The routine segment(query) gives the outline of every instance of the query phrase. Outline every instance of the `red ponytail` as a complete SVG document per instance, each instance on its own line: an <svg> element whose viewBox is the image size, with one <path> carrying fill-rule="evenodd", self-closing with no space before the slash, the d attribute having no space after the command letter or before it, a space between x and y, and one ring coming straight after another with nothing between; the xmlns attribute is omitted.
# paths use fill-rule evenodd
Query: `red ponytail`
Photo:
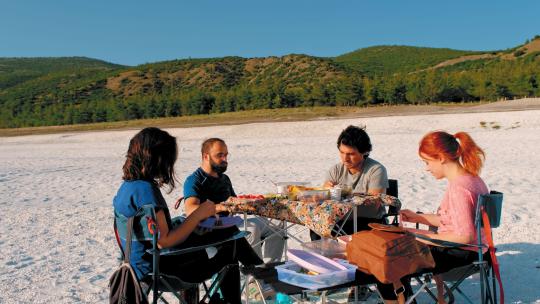
<svg viewBox="0 0 540 304"><path fill-rule="evenodd" d="M485 156L483 151L466 132L459 132L454 135L441 131L434 131L425 135L420 142L419 150L419 154L424 154L436 159L444 159L458 161L466 171L473 175L478 175L482 167Z"/></svg>

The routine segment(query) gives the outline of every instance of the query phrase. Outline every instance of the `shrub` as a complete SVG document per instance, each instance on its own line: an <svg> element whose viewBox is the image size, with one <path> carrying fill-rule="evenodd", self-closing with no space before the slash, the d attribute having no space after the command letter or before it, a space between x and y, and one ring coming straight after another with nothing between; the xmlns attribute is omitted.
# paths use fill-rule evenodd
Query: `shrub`
<svg viewBox="0 0 540 304"><path fill-rule="evenodd" d="M525 51L522 49L516 51L512 54L516 57L517 57L521 56L525 54Z"/></svg>

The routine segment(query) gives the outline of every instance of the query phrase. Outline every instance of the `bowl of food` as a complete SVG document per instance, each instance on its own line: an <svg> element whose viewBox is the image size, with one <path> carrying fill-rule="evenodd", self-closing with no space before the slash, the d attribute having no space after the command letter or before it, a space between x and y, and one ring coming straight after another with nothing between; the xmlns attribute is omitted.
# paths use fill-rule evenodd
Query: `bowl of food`
<svg viewBox="0 0 540 304"><path fill-rule="evenodd" d="M289 189L288 191L289 186L305 186L309 184L308 182L303 182L295 181L297 182L292 181L294 182L281 182L275 183L276 189L276 193L281 194L288 194Z"/></svg>

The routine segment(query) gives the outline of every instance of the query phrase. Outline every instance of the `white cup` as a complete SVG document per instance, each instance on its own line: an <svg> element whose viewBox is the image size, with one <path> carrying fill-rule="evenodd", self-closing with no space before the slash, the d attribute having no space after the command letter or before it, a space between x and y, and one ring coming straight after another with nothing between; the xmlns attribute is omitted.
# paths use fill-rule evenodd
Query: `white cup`
<svg viewBox="0 0 540 304"><path fill-rule="evenodd" d="M288 186L284 184L277 184L276 187L277 194L286 194L287 192L287 188Z"/></svg>
<svg viewBox="0 0 540 304"><path fill-rule="evenodd" d="M330 192L331 200L337 201L341 201L341 195L342 189L339 187L334 187L330 189Z"/></svg>

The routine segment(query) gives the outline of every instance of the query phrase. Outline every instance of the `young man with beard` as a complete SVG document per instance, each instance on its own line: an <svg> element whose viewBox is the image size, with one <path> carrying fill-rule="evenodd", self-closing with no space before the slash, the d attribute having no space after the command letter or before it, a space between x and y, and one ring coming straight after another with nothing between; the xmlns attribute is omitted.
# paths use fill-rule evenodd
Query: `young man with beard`
<svg viewBox="0 0 540 304"><path fill-rule="evenodd" d="M226 211L221 207L220 203L232 196L236 196L231 181L228 176L224 173L227 169L228 148L224 141L218 138L211 138L204 141L201 148L202 160L201 167L188 177L184 184L185 212L189 215L197 209L201 203L208 200L216 203L216 211ZM260 258L264 258L265 262L275 262L280 260L283 253L284 244L285 240L283 235L277 235L268 227L269 219L252 217L248 219L247 230L252 233L247 238L254 250ZM262 253L261 240L264 240L264 257Z"/></svg>

